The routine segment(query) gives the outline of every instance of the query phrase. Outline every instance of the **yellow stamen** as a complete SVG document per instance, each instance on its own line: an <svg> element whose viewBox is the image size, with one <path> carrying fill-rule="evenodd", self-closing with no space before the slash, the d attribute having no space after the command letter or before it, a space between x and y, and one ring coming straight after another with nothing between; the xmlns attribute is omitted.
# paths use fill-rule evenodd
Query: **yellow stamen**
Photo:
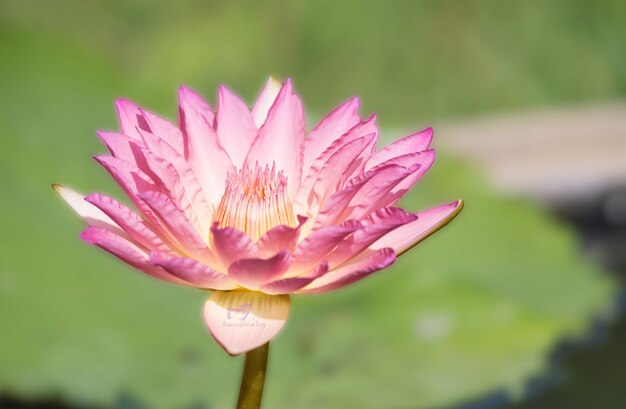
<svg viewBox="0 0 626 409"><path fill-rule="evenodd" d="M287 190L287 179L282 171L276 172L274 163L271 168L267 165L263 169L257 162L254 169L246 167L233 173L228 173L225 190L217 210L214 214L213 222L218 222L220 228L229 227L234 227L245 232L256 242L265 232L278 225L296 226L296 220Z"/></svg>

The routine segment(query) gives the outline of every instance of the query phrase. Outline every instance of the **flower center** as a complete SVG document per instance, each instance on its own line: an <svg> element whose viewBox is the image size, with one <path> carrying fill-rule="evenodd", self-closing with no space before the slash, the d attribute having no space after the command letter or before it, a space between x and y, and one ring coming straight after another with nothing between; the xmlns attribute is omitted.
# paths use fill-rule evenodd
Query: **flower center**
<svg viewBox="0 0 626 409"><path fill-rule="evenodd" d="M263 169L257 162L253 170L248 167L227 174L225 190L217 210L214 215L213 221L219 223L219 227L234 227L245 232L256 242L265 232L278 225L296 226L296 220L287 191L287 179L282 171L277 172L273 163L271 169L268 164Z"/></svg>

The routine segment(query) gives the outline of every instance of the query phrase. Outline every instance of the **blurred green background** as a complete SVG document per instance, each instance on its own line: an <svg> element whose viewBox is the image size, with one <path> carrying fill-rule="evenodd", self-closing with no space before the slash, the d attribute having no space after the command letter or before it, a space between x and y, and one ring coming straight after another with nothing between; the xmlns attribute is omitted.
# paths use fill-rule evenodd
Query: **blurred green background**
<svg viewBox="0 0 626 409"><path fill-rule="evenodd" d="M362 113L378 112L385 142L398 135L393 130L455 118L574 103L612 100L626 97L626 4L622 1L307 1L79 1L4 1L0 3L0 131L3 137L0 152L0 249L0 395L24 402L46 400L70 407L161 408L234 408L242 359L228 358L206 332L199 313L206 294L149 279L78 239L82 224L48 186L59 181L85 193L100 191L122 195L90 156L103 151L94 130L117 128L112 101L117 97L127 97L174 120L177 88L182 83L198 90L214 102L215 88L222 82L251 102L269 74L293 78L309 114L309 128L327 111L354 94L363 98ZM550 370L548 356L560 340L586 335L593 319L604 319L611 310L617 286L603 271L581 256L574 229L553 219L536 205L494 193L477 170L443 152L434 168L403 203L413 211L458 198L466 199L466 209L453 224L401 258L392 268L344 291L319 296L294 298L290 321L273 344L265 402L266 408L448 408L494 392L516 401L527 395L527 380ZM620 407L612 396L603 407Z"/></svg>

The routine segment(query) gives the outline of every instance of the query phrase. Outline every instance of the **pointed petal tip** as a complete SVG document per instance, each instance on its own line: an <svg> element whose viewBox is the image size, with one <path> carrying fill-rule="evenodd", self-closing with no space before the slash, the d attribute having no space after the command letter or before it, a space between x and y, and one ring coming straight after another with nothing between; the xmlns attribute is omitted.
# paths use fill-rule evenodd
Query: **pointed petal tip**
<svg viewBox="0 0 626 409"><path fill-rule="evenodd" d="M347 103L349 104L347 105L351 108L351 112L354 114L357 114L361 104L361 101L359 97L355 96L349 99Z"/></svg>
<svg viewBox="0 0 626 409"><path fill-rule="evenodd" d="M222 84L221 83L218 87L218 98L224 98L227 94L231 94L233 93L226 85Z"/></svg>
<svg viewBox="0 0 626 409"><path fill-rule="evenodd" d="M203 96L197 91L187 86L182 85L178 87L178 92L179 106L183 100L184 101L191 103L192 100L196 102L200 101L205 104L209 105Z"/></svg>
<svg viewBox="0 0 626 409"><path fill-rule="evenodd" d="M56 183L52 183L51 186L56 192L60 194L63 187L62 185Z"/></svg>
<svg viewBox="0 0 626 409"><path fill-rule="evenodd" d="M279 97L280 99L281 94L294 95L295 95L295 93L292 79L289 76L282 85L281 89L277 98L277 101Z"/></svg>
<svg viewBox="0 0 626 409"><path fill-rule="evenodd" d="M272 86L280 88L283 84L283 83L280 79L275 76L272 76L272 75L268 77L267 83L272 85Z"/></svg>
<svg viewBox="0 0 626 409"><path fill-rule="evenodd" d="M460 199L458 200L417 214L418 216L416 223L419 223L422 219L424 214L427 221L429 218L428 214L434 212L441 214L436 217L428 227L414 239L406 240L401 246L394 245L394 247L398 256L403 254L449 224L462 210L464 206L464 201ZM393 244L393 240L392 242L386 244Z"/></svg>
<svg viewBox="0 0 626 409"><path fill-rule="evenodd" d="M128 109L134 109L138 108L138 105L129 99L123 98L117 98L114 103L115 103L115 106L118 111L119 112Z"/></svg>
<svg viewBox="0 0 626 409"><path fill-rule="evenodd" d="M457 200L456 200L447 204L448 207L455 208L455 211L452 213L455 215L462 210L465 204L463 199L459 199Z"/></svg>
<svg viewBox="0 0 626 409"><path fill-rule="evenodd" d="M437 228L433 233L441 229L451 222L463 209L465 204L463 200L460 199L450 203L449 206L453 209L448 216L441 220Z"/></svg>
<svg viewBox="0 0 626 409"><path fill-rule="evenodd" d="M178 89L178 93L179 101L180 101L186 98L187 96L192 95L198 95L195 91L188 87L184 85L180 85Z"/></svg>
<svg viewBox="0 0 626 409"><path fill-rule="evenodd" d="M456 216L464 208L465 204L464 200L462 199L456 200L458 201L453 202L455 206L457 209L456 213L453 215Z"/></svg>

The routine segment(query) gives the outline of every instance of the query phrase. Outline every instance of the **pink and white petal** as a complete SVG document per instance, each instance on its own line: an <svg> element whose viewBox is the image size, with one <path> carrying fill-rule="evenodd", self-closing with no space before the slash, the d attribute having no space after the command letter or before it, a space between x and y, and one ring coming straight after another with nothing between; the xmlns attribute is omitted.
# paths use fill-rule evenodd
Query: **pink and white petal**
<svg viewBox="0 0 626 409"><path fill-rule="evenodd" d="M149 221L156 230L158 234L175 243L176 241L163 226L159 219L145 202L139 198L138 193L146 191L153 191L160 190L160 185L155 184L153 180L144 172L138 169L136 165L111 156L94 156L94 159L104 167L133 202L137 208Z"/></svg>
<svg viewBox="0 0 626 409"><path fill-rule="evenodd" d="M399 227L393 230L371 245L370 249L392 248L399 256L449 223L455 217L459 214L463 207L463 201L459 200L448 204L439 206L429 210L418 213L416 213L417 219L412 222Z"/></svg>
<svg viewBox="0 0 626 409"><path fill-rule="evenodd" d="M171 163L166 159L151 152L146 148L141 149L141 154L143 155L150 170L149 174L153 181L159 186L161 191L168 195L181 209L185 210L190 204L186 201L184 188L181 182L179 174Z"/></svg>
<svg viewBox="0 0 626 409"><path fill-rule="evenodd" d="M291 257L289 251L285 250L268 259L262 259L258 258L252 259L240 259L232 263L228 269L228 276L240 285L251 290L258 290L261 285L274 280L283 275L288 270L291 263Z"/></svg>
<svg viewBox="0 0 626 409"><path fill-rule="evenodd" d="M399 183L410 174L412 170L408 170L402 166L394 165L389 165L382 168L370 171L358 177L351 180L344 189L333 194L324 204L320 211L315 223L315 227L320 227L340 223L344 220L351 219L361 219L380 207L377 203L381 200Z"/></svg>
<svg viewBox="0 0 626 409"><path fill-rule="evenodd" d="M107 131L98 131L97 134L113 156L117 158L136 165L139 168L145 172L147 168L147 166L141 155L137 155L137 147L144 147L143 142L120 133Z"/></svg>
<svg viewBox="0 0 626 409"><path fill-rule="evenodd" d="M261 127L266 121L267 115L277 96L283 84L278 80L272 77L270 77L266 83L252 110L252 115L257 129Z"/></svg>
<svg viewBox="0 0 626 409"><path fill-rule="evenodd" d="M383 197L376 203L376 207L386 207L395 205L406 193L412 187L424 176L433 165L435 158L435 150L426 150L419 152L405 155L391 159L373 168L372 171L384 166L396 164L403 166L409 169L413 169L403 180L398 183Z"/></svg>
<svg viewBox="0 0 626 409"><path fill-rule="evenodd" d="M73 210L91 226L101 227L119 232L123 231L119 225L101 210L86 201L84 196L68 188L58 184L52 184L53 188Z"/></svg>
<svg viewBox="0 0 626 409"><path fill-rule="evenodd" d="M215 120L215 126L218 138L221 145L229 155L236 167L241 168L245 160L247 154L257 134L257 128L249 109L241 99L226 87L222 86L219 90L218 95L218 108Z"/></svg>
<svg viewBox="0 0 626 409"><path fill-rule="evenodd" d="M221 228L215 223L211 230L212 233L210 242L213 250L221 262L226 272L228 266L239 259L243 259L258 258L258 253L257 248L255 244L249 236L241 230L231 227Z"/></svg>
<svg viewBox="0 0 626 409"><path fill-rule="evenodd" d="M375 139L375 135L373 134L351 141L336 151L328 160L317 176L307 197L299 197L302 201L299 209L294 202L294 211L300 213L304 210L311 219L311 222L315 220L319 211L324 205L325 201L345 183L346 174L350 173L350 169L356 161L359 156L371 143Z"/></svg>
<svg viewBox="0 0 626 409"><path fill-rule="evenodd" d="M140 136L137 129L141 129L150 130L150 127L143 115L142 111L136 104L131 101L123 99L118 99L116 102L116 107L119 121L122 132L124 134L135 140L141 140Z"/></svg>
<svg viewBox="0 0 626 409"><path fill-rule="evenodd" d="M160 251L155 250L150 253L150 263L166 270L173 275L195 287L213 290L229 290L237 288L237 284L233 281L224 273L214 270L209 266L191 258L172 256Z"/></svg>
<svg viewBox="0 0 626 409"><path fill-rule="evenodd" d="M408 154L426 150L430 145L433 135L433 128L428 128L398 140L377 152L367 161L366 170L368 170L392 158Z"/></svg>
<svg viewBox="0 0 626 409"><path fill-rule="evenodd" d="M180 128L169 121L157 115L145 110L141 109L141 111L149 126L149 130L142 129L143 131L147 131L157 136L174 149L178 154L183 154L185 150L185 146L182 132Z"/></svg>
<svg viewBox="0 0 626 409"><path fill-rule="evenodd" d="M270 295L258 292L242 291L216 291L209 298L205 304L204 313L205 322L210 332L217 342L231 355L238 355L256 348L268 342L277 335L284 325L287 319L290 307L290 297L286 295Z"/></svg>
<svg viewBox="0 0 626 409"><path fill-rule="evenodd" d="M190 204L191 208L196 215L199 221L199 226L203 235L208 235L212 213L212 209L209 205L205 196L203 189L186 159L172 148L171 146L151 133L144 131L139 131L142 137L146 147L157 157L164 158L171 164L178 175L186 201Z"/></svg>
<svg viewBox="0 0 626 409"><path fill-rule="evenodd" d="M214 116L206 102L198 94L182 86L179 95L179 104L180 126L183 131L186 145L184 155L188 161L204 191L207 200L210 205L218 205L224 190L224 183L228 173L234 167L231 159L219 142L217 135L213 127Z"/></svg>
<svg viewBox="0 0 626 409"><path fill-rule="evenodd" d="M157 216L173 237L177 240L181 247L178 250L190 255L194 258L210 264L214 261L213 256L206 243L187 219L185 215L165 193L154 191L147 191L139 194L139 196L150 208Z"/></svg>
<svg viewBox="0 0 626 409"><path fill-rule="evenodd" d="M384 248L373 252L366 257L357 262L335 269L315 280L310 284L302 289L294 292L298 294L309 294L322 293L338 289L360 280L375 272L385 268L392 264L396 259L396 254L391 248Z"/></svg>
<svg viewBox="0 0 626 409"><path fill-rule="evenodd" d="M306 222L307 218L305 217L299 217L299 225L296 227L292 227L285 225L280 225L273 228L268 231L258 240L257 245L260 257L270 257L282 250L286 249L292 252L294 251L299 239L301 227Z"/></svg>
<svg viewBox="0 0 626 409"><path fill-rule="evenodd" d="M136 199L136 195L140 192L160 189L160 186L155 183L146 173L141 170L134 164L112 156L94 156L94 159L104 167L133 201Z"/></svg>
<svg viewBox="0 0 626 409"><path fill-rule="evenodd" d="M372 116L366 121L360 123L332 143L312 164L298 190L294 203L294 210L299 214L306 214L311 205L312 198L312 191L320 178L320 174L330 167L334 168L336 173L340 175L343 181L349 180L353 174L361 172L365 164L362 158L368 156L375 145L377 137L378 129L375 124L375 116ZM341 160L335 156L340 152L345 152L341 155L347 154L346 149L348 145L354 147L357 140L364 144L358 153L355 153L353 158L348 162L341 163Z"/></svg>
<svg viewBox="0 0 626 409"><path fill-rule="evenodd" d="M170 282L178 284L184 284L181 280L158 267L153 266L149 261L148 254L130 241L106 229L98 227L89 227L81 233L81 238L88 243L99 247L119 258L124 262L149 275Z"/></svg>
<svg viewBox="0 0 626 409"><path fill-rule="evenodd" d="M293 254L293 262L289 272L290 276L296 276L308 271L316 266L343 240L362 226L360 222L352 220L339 225L328 226L315 230L299 243Z"/></svg>
<svg viewBox="0 0 626 409"><path fill-rule="evenodd" d="M206 119L208 125L213 127L214 123L215 115L208 102L197 92L185 86L181 86L179 89L179 110L183 108L181 102L184 98L186 101L186 106L192 106L202 117ZM179 128L183 130L183 119L184 113L179 111Z"/></svg>
<svg viewBox="0 0 626 409"><path fill-rule="evenodd" d="M148 225L140 216L124 205L112 198L102 194L96 193L86 197L85 201L98 208L113 220L118 225L134 240L148 249L158 249L168 252L169 248L162 240Z"/></svg>
<svg viewBox="0 0 626 409"><path fill-rule="evenodd" d="M314 280L324 274L326 274L329 268L328 262L324 260L310 274L305 274L301 276L286 278L282 278L262 285L260 289L265 293L270 294L287 294L292 293L300 289L309 284Z"/></svg>
<svg viewBox="0 0 626 409"><path fill-rule="evenodd" d="M329 113L310 133L306 141L303 159L303 175L307 175L310 168L313 163L334 141L338 139L352 128L362 121L358 113L361 101L357 98L352 98L342 104Z"/></svg>
<svg viewBox="0 0 626 409"><path fill-rule="evenodd" d="M333 141L320 153L318 157L314 159L308 168L303 168L303 174L304 178L303 185L306 185L305 181L309 181L309 185L300 187L306 187L310 190L312 184L316 179L318 174L333 155L344 146L357 139L372 135L376 135L370 144L374 147L378 133L378 128L375 123L376 115L372 115L368 119L357 124Z"/></svg>
<svg viewBox="0 0 626 409"><path fill-rule="evenodd" d="M180 176L176 169L169 161L162 157L156 155L146 149L141 149L141 153L145 158L151 172L153 180L159 184L162 192L166 194L173 202L184 214L186 219L190 222L201 237L208 237L209 222L205 220L203 223L200 222L201 218L196 212L189 199L185 190L185 187L181 180Z"/></svg>
<svg viewBox="0 0 626 409"><path fill-rule="evenodd" d="M363 228L356 231L349 237L341 242L333 252L328 257L331 268L334 268L355 257L368 248L373 243L391 231L403 225L410 223L417 219L417 216L406 212L398 208L382 208L373 213L361 222L364 224Z"/></svg>
<svg viewBox="0 0 626 409"><path fill-rule="evenodd" d="M183 145L182 133L179 128L165 119L153 113L144 110L131 101L121 99L117 99L116 104L120 125L123 133L133 139L141 141L139 130L149 131L157 135L163 139L175 149L182 153Z"/></svg>
<svg viewBox="0 0 626 409"><path fill-rule="evenodd" d="M305 118L302 104L299 98L293 91L291 80L287 80L283 86L270 110L264 125L260 128L247 156L245 162L249 167L253 167L257 161L261 166L276 164L276 169L284 171L288 179L288 187L289 196L293 198L301 182L302 162L305 140Z"/></svg>

